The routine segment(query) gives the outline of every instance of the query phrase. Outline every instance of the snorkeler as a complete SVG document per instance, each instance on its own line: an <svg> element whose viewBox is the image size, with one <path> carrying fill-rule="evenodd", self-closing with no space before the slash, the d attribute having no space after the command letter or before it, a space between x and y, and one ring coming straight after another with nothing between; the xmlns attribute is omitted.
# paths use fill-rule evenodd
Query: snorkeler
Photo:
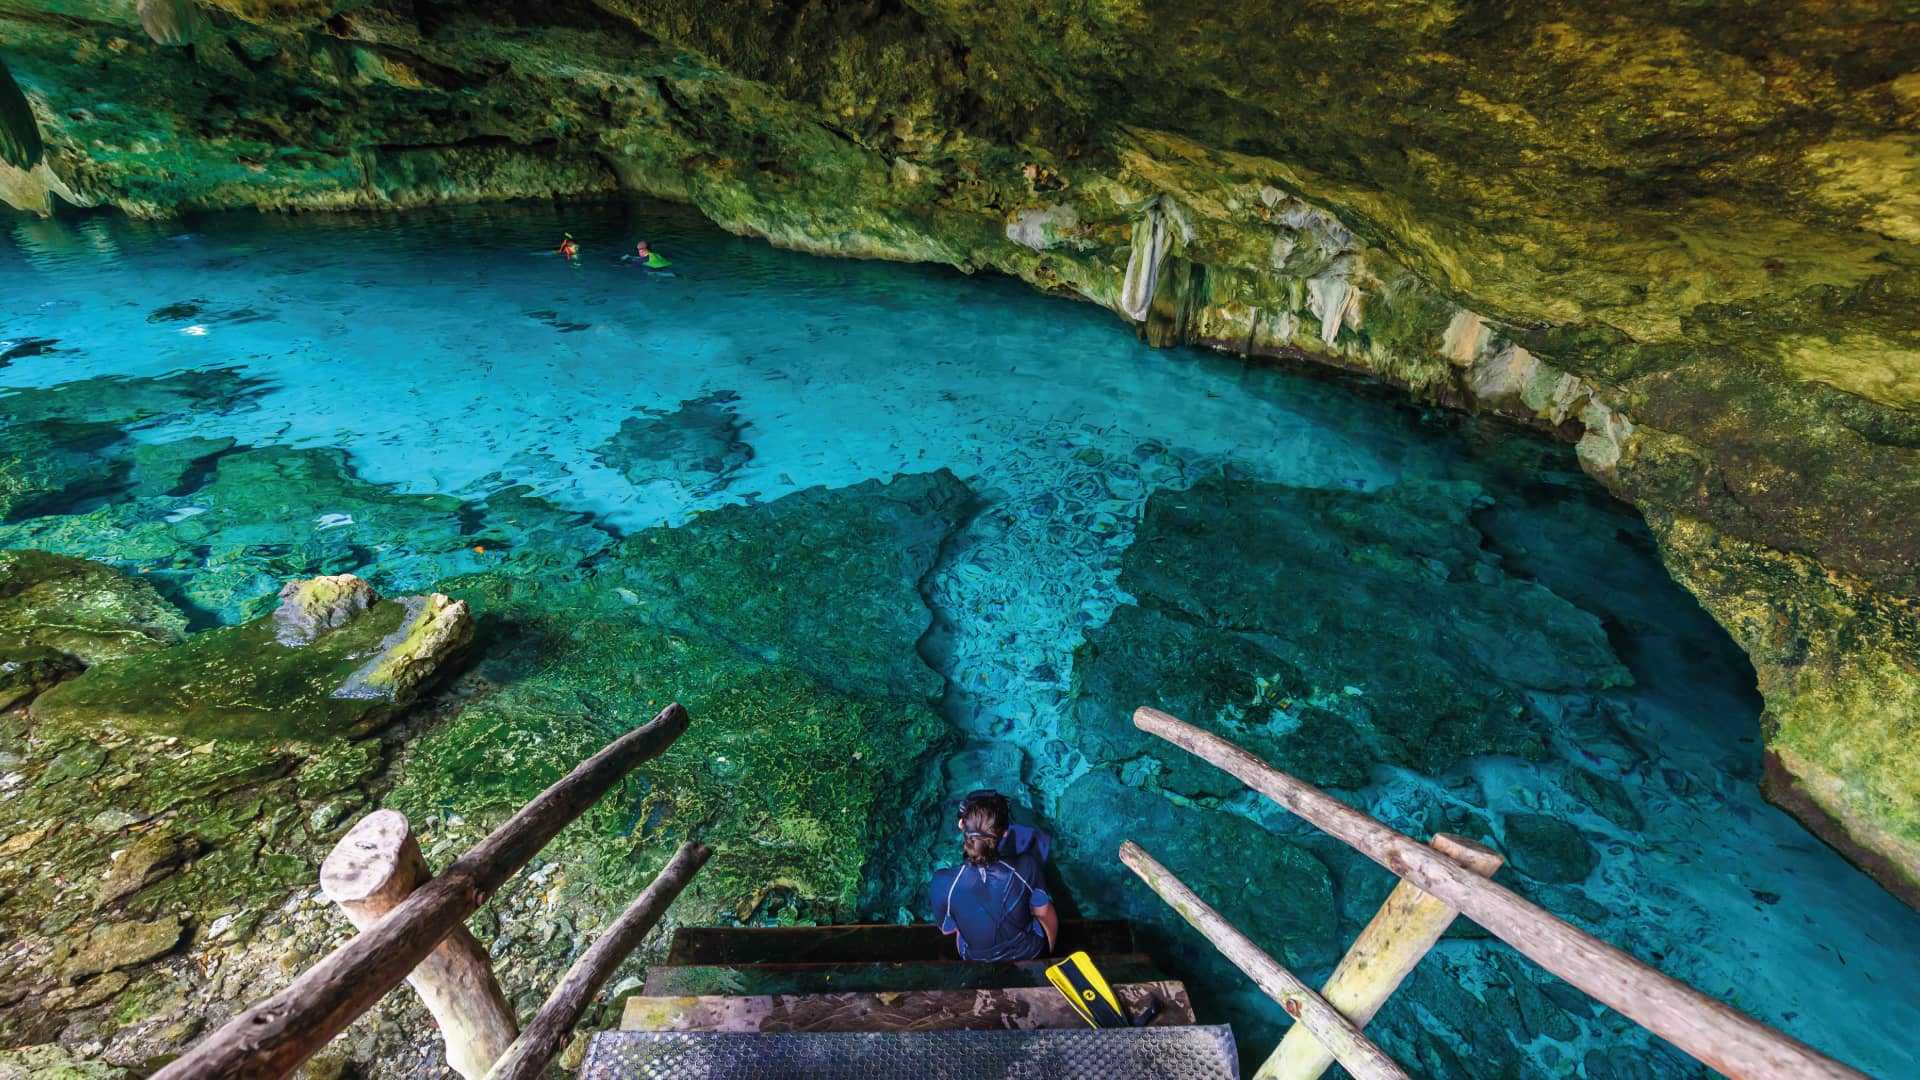
<svg viewBox="0 0 1920 1080"><path fill-rule="evenodd" d="M943 933L954 934L960 957L969 961L1006 962L1031 959L1051 952L1059 933L1059 917L1044 882L1040 855L1031 849L1015 853L1000 847L1010 831L1008 800L993 791L971 793L960 807L958 824L963 836L963 864L936 871L930 886L933 916Z"/></svg>
<svg viewBox="0 0 1920 1080"><path fill-rule="evenodd" d="M563 239L557 249L557 253L570 260L577 258L579 250L578 246L569 233L563 233Z"/></svg>
<svg viewBox="0 0 1920 1080"><path fill-rule="evenodd" d="M657 253L652 251L647 241L641 240L636 243L634 253L623 257L623 261L630 265L648 269L662 269L671 265L671 261Z"/></svg>

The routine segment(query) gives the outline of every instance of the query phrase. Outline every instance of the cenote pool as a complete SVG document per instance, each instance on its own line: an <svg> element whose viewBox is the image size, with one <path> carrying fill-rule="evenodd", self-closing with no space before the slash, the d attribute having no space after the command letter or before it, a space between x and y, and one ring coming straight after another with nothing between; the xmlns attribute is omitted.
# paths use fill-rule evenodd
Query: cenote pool
<svg viewBox="0 0 1920 1080"><path fill-rule="evenodd" d="M824 872L715 902L746 920L926 917L925 877L955 855L946 815L959 793L994 784L1059 837L1056 874L1074 910L1139 920L1149 946L1258 1060L1285 1020L1114 862L1120 840L1135 838L1275 953L1320 978L1388 892L1390 876L1128 724L1133 707L1151 703L1217 730L1413 835L1452 831L1499 846L1511 860L1501 879L1576 924L1872 1074L1918 1076L1920 919L1759 796L1758 697L1744 656L1662 571L1645 528L1577 469L1569 448L1334 379L1141 345L1108 312L946 270L816 259L721 234L679 208L611 205L429 211L403 216L213 217L153 225L104 217L0 221L0 453L29 463L0 544L78 554L146 575L201 628L260 616L286 579L351 570L386 592L437 588L473 599L484 623L473 675L510 699L483 730L423 728L421 748L400 762L395 799L430 813L538 783L529 775L607 735L561 731L587 713L617 732L669 697L706 694L717 710L740 678L771 700L833 694L869 725L856 746L797 712L714 753L710 805L659 804L616 833L719 823L787 775L830 804L841 772L888 761L851 825L821 812L715 842L814 852ZM1463 922L1369 1028L1415 1075L1678 1077L1704 1071ZM671 277L629 270L613 260L639 234L675 261ZM584 247L578 266L547 254L565 227Z"/></svg>

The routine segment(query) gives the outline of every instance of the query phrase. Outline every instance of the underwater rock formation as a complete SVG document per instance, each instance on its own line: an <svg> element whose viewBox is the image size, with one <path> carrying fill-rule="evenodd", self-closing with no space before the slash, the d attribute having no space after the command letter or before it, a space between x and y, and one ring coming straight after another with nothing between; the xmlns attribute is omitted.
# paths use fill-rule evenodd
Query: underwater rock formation
<svg viewBox="0 0 1920 1080"><path fill-rule="evenodd" d="M1225 797L1243 789L1239 781L1132 727L1129 703L1152 702L1211 730L1317 785L1362 787L1376 762L1435 774L1478 754L1540 757L1545 739L1529 699L1533 693L1596 690L1630 683L1596 618L1540 586L1507 574L1469 519L1488 499L1474 484L1405 482L1373 493L1296 488L1224 476L1151 496L1134 544L1123 554L1120 586L1138 599L1089 636L1074 666L1081 691L1064 734L1093 760L1150 765L1155 784L1187 796Z"/></svg>
<svg viewBox="0 0 1920 1080"><path fill-rule="evenodd" d="M723 508L678 527L648 529L633 536L573 582L492 573L448 580L441 586L473 602L481 624L476 675L490 687L407 751L391 803L417 816L453 814L476 825L511 811L636 720L677 699L696 719L674 750L588 813L591 824L558 841L576 853L572 887L594 891L588 909L615 911L684 838L697 834L716 849L697 886L682 897L673 915L688 920L851 916L866 858L903 796L899 783L946 741L946 728L929 706L943 684L914 651L932 618L918 590L944 538L963 521L972 501L965 485L944 470L835 489L807 489L764 504Z"/></svg>
<svg viewBox="0 0 1920 1080"><path fill-rule="evenodd" d="M287 639L282 628L309 618L313 593L338 588L337 580L319 579L289 588L280 611L244 625L203 631L174 646L95 664L79 677L40 696L30 707L33 722L76 730L91 728L146 734L170 734L223 739L319 739L367 734L408 706L431 675L447 666L472 637L472 623L465 603L438 593L379 602L341 617L311 637ZM372 594L363 586L341 590L358 599Z"/></svg>
<svg viewBox="0 0 1920 1080"><path fill-rule="evenodd" d="M147 583L82 559L24 550L0 552L0 652L38 648L58 652L86 665L141 654L176 644L183 639L187 621Z"/></svg>
<svg viewBox="0 0 1920 1080"><path fill-rule="evenodd" d="M729 391L720 391L687 401L672 411L645 410L627 420L599 451L600 460L637 486L662 481L680 484L697 494L706 495L724 488L752 458L753 450L743 437L743 427L734 405L740 395Z"/></svg>
<svg viewBox="0 0 1920 1080"><path fill-rule="evenodd" d="M1914 724L1919 483L1920 213L1920 42L1911 11L1890 0L1760 9L1618 4L1321 8L1259 3L996 8L939 0L851 11L832 4L646 3L508 4L473 10L388 3L268 5L179 1L155 6L20 3L0 12L0 197L41 212L62 201L157 216L202 207L339 208L630 190L689 202L726 228L806 251L992 268L1115 309L1156 343L1185 342L1366 370L1428 399L1491 410L1577 438L1588 469L1667 528L1665 557L1737 638L1753 644L1766 687L1776 796L1901 888L1920 880L1912 781L1876 769ZM1688 571L1720 548L1748 550L1740 580ZM1813 749L1837 731L1852 749Z"/></svg>

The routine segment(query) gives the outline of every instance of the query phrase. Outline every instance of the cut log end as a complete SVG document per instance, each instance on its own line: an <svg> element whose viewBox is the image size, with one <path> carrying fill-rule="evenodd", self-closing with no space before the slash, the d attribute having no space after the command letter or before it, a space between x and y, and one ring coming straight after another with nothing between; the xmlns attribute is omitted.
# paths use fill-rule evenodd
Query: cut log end
<svg viewBox="0 0 1920 1080"><path fill-rule="evenodd" d="M330 901L344 905L362 903L400 886L398 900L417 885L417 870L423 863L406 817L395 810L378 810L366 816L344 835L322 863L319 877L323 893Z"/></svg>
<svg viewBox="0 0 1920 1080"><path fill-rule="evenodd" d="M1483 877L1490 877L1504 864L1504 856L1490 847L1459 835L1441 832L1432 838L1430 846Z"/></svg>

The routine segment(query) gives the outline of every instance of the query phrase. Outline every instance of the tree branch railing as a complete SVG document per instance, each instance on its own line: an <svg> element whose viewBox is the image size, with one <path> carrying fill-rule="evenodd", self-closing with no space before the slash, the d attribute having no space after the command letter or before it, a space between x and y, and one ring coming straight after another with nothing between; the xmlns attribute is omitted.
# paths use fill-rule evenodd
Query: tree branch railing
<svg viewBox="0 0 1920 1080"><path fill-rule="evenodd" d="M1376 862L1447 909L1460 912L1541 966L1710 1067L1736 1080L1866 1080L1863 1074L1660 971L1556 917L1500 885L1459 858L1408 837L1226 741L1156 709L1142 707L1134 713L1135 727L1164 739L1223 770L1321 830ZM1258 1075L1273 1080L1310 1080L1326 1065L1309 1063L1313 1071L1279 1072L1280 1053ZM1419 957L1401 949L1396 965L1409 969ZM1345 1014L1357 1029L1372 1015ZM1202 927L1214 944L1226 951L1225 940Z"/></svg>
<svg viewBox="0 0 1920 1080"><path fill-rule="evenodd" d="M447 868L446 873L425 882L280 992L252 1006L204 1038L154 1076L154 1080L274 1080L286 1076L406 978L549 841L642 762L662 754L688 726L687 712L676 702L645 724L613 741L540 794ZM372 862L405 862L409 840L401 818L399 837L383 855L371 848L364 854ZM622 924L651 896L662 910L684 883L684 877L663 891L658 879L622 918ZM695 858L684 848L668 866L691 874L705 858L703 847ZM645 932L620 936L629 950ZM341 842L344 848L367 823L363 822ZM371 834L356 838L379 847ZM458 1039L448 1031L450 1051ZM493 1061L476 1061L480 1069Z"/></svg>

